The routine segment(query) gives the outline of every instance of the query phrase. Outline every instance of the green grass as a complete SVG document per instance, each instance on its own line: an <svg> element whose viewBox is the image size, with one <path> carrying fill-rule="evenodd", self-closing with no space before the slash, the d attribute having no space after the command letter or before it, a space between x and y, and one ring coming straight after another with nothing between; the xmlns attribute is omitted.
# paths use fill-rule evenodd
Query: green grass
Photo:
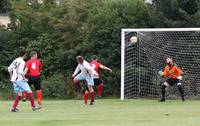
<svg viewBox="0 0 200 126"><path fill-rule="evenodd" d="M108 99L104 100L97 100L94 106L84 106L82 100L69 100L43 101L43 109L39 111L32 112L29 105L29 102L24 103L20 102L20 111L16 113L11 113L10 110L12 103L11 101L0 101L0 126L200 126L200 101L194 100L189 100L185 102L181 102L180 100L168 100L164 103L160 103L156 100L146 100L142 99L121 101L117 99Z"/></svg>

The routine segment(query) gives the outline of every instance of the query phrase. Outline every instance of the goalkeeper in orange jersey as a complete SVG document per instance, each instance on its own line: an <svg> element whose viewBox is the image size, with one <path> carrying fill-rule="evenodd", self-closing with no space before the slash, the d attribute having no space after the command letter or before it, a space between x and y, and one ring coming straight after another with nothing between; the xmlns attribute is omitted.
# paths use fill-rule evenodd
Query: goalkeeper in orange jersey
<svg viewBox="0 0 200 126"><path fill-rule="evenodd" d="M183 73L181 69L174 63L173 64L173 60L171 58L167 58L166 60L166 64L167 64L163 72L159 74L164 78L167 78L165 82L163 82L165 83L161 85L161 92L162 96L160 101L163 102L165 101L165 97L166 87L170 86L174 86L172 85L176 84L180 93L182 100L183 101L185 101L183 87L181 82L182 78L182 73Z"/></svg>

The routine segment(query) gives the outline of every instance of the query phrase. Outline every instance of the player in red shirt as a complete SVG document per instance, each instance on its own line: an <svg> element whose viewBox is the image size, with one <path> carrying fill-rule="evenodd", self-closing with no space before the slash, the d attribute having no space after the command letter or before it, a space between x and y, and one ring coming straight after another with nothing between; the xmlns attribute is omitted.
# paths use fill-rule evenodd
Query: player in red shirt
<svg viewBox="0 0 200 126"><path fill-rule="evenodd" d="M101 64L98 60L96 55L93 55L92 57L92 61L90 63L93 69L99 74L99 70L102 69L108 70L108 71L112 72L112 69L109 68ZM101 76L94 76L94 85L95 85L99 86L97 88L98 92L97 90L98 94L97 92L97 97L102 97L103 85L103 80L99 77ZM87 100L89 96L89 92L86 90L84 96L85 104L87 104Z"/></svg>
<svg viewBox="0 0 200 126"><path fill-rule="evenodd" d="M37 96L37 100L39 107L37 108L41 108L42 95L41 84L40 73L42 66L42 64L40 60L38 59L37 58L37 52L33 51L29 54L31 55L31 59L28 60L25 67L25 74L27 74L28 82L30 86L33 84L36 91ZM24 98L26 98L26 92L24 92Z"/></svg>

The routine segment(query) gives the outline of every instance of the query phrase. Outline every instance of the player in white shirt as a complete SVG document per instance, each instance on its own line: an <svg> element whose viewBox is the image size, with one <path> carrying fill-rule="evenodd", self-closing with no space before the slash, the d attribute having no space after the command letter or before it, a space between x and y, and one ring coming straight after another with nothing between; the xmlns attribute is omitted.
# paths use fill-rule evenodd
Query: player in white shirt
<svg viewBox="0 0 200 126"><path fill-rule="evenodd" d="M82 80L86 80L86 81L88 85L88 89L91 96L91 100L90 105L93 105L94 101L94 98L95 96L93 88L94 84L94 76L98 76L98 74L91 66L82 56L77 56L76 59L78 63L78 65L72 76L74 78L73 80L75 84L77 84Z"/></svg>
<svg viewBox="0 0 200 126"><path fill-rule="evenodd" d="M11 110L12 112L16 112L18 111L17 106L19 102L22 97L22 92L26 91L28 92L28 96L31 103L32 109L32 110L36 110L36 109L33 96L32 93L32 92L27 82L27 80L24 75L24 73L25 61L23 60L25 56L25 51L22 49L20 49L19 58L15 59L10 65L8 68L8 71L10 76L10 80L13 84L14 90L17 95L14 102L13 107Z"/></svg>

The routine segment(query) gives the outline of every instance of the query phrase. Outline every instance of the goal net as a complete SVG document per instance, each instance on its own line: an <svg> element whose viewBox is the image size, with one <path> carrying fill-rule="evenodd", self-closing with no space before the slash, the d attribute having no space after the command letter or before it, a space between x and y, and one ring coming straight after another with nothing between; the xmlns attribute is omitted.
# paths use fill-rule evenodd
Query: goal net
<svg viewBox="0 0 200 126"><path fill-rule="evenodd" d="M198 96L200 93L200 28L171 28L167 29L122 29L121 38L121 99L125 99L137 97L144 97L159 98L160 94L160 86L165 80L158 75L159 71L164 69L166 65L165 61L167 57L172 57L175 63L184 70L185 74L183 76L182 84L183 84L186 97ZM167 97L172 98L179 97L179 93L176 85L167 88ZM137 42L131 40L132 36L137 37Z"/></svg>

